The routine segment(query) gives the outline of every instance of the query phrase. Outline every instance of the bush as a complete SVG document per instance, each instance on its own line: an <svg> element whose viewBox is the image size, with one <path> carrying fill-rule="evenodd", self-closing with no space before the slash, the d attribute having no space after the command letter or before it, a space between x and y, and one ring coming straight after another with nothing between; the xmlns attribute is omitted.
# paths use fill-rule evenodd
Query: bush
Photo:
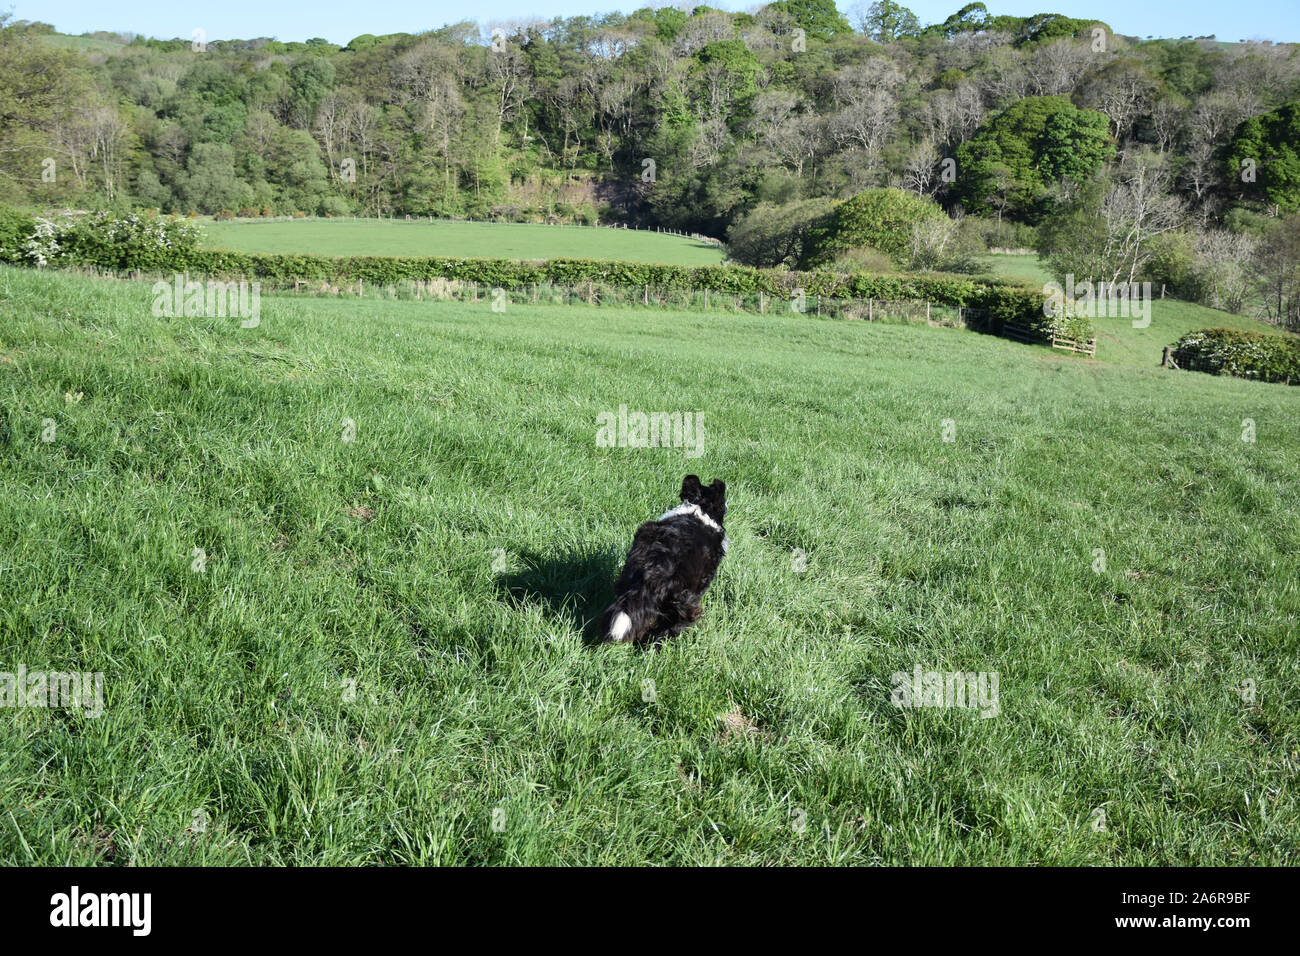
<svg viewBox="0 0 1300 956"><path fill-rule="evenodd" d="M868 190L840 204L810 228L802 264L817 266L833 261L841 251L869 245L883 253L902 265L909 257L915 226L948 218L942 209L931 199L900 189L883 188Z"/></svg>
<svg viewBox="0 0 1300 956"><path fill-rule="evenodd" d="M1186 334L1174 345L1172 353L1175 362L1182 368L1264 381L1300 384L1300 338L1264 332L1255 332L1232 328L1221 327L1193 331Z"/></svg>
<svg viewBox="0 0 1300 956"><path fill-rule="evenodd" d="M752 211L732 225L728 232L727 253L736 261L746 265L761 267L794 266L802 259L809 229L826 215L834 206L833 200L822 198L781 204L759 203Z"/></svg>
<svg viewBox="0 0 1300 956"><path fill-rule="evenodd" d="M118 219L105 212L96 212L84 216L35 220L24 242L24 259L38 266L62 260L117 270L182 271L187 268L190 256L197 250L201 231L197 224L184 219L164 218L134 212Z"/></svg>
<svg viewBox="0 0 1300 956"><path fill-rule="evenodd" d="M861 246L839 252L833 262L827 264L827 270L833 272L856 273L863 272L881 274L888 274L896 271L893 260L884 253L870 246Z"/></svg>
<svg viewBox="0 0 1300 956"><path fill-rule="evenodd" d="M1079 315L1068 315L1056 320L1052 328L1060 337L1072 339L1081 343L1087 342L1095 337L1095 329L1091 321L1087 316Z"/></svg>
<svg viewBox="0 0 1300 956"><path fill-rule="evenodd" d="M347 200L340 196L331 195L323 198L318 208L319 215L327 217L343 217L350 216L352 212Z"/></svg>
<svg viewBox="0 0 1300 956"><path fill-rule="evenodd" d="M34 233L35 221L30 215L4 205L0 205L0 262L22 262L25 258L25 241Z"/></svg>

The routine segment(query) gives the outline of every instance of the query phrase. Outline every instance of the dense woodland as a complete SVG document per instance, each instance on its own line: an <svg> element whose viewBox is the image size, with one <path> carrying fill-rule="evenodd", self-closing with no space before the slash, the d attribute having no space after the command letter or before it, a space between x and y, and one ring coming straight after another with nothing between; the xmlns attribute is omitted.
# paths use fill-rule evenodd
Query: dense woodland
<svg viewBox="0 0 1300 956"><path fill-rule="evenodd" d="M1026 18L993 15L977 2L928 27L892 0L864 4L843 15L829 0L781 0L747 13L663 7L624 14L480 25L464 22L416 35L358 36L342 48L325 41L160 39L104 33L69 38L40 23L0 20L0 201L30 209L128 207L186 214L421 216L656 225L728 239L733 258L753 264L963 269L971 251L996 246L1039 247L1057 271L1110 280L1156 279L1191 297L1240 311L1252 302L1284 322L1296 313L1300 230L1300 45L1196 38L1137 40L1096 21L1044 14ZM869 234L893 214L907 229L879 243Z"/></svg>

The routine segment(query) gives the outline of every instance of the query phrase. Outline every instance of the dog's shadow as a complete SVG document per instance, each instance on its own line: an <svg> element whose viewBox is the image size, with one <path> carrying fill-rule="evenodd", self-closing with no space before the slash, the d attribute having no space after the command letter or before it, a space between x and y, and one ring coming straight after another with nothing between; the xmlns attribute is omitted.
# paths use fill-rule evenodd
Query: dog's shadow
<svg viewBox="0 0 1300 956"><path fill-rule="evenodd" d="M495 583L505 601L515 606L542 606L552 615L569 620L582 634L584 644L591 645L599 643L600 635L595 633L599 617L614 598L614 582L619 570L619 556L607 551L570 551L556 554L541 554L534 552L523 552L518 555L518 569L502 574Z"/></svg>

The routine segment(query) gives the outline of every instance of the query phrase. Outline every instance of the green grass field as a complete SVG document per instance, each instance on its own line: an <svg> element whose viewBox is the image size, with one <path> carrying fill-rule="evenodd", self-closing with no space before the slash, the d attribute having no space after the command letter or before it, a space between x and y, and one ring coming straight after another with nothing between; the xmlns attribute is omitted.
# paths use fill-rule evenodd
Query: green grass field
<svg viewBox="0 0 1300 956"><path fill-rule="evenodd" d="M1134 329L1132 317L1095 317L1092 321L1097 333L1097 360L1111 363L1136 366L1159 366L1165 346L1171 345L1189 331L1218 326L1235 327L1254 331L1279 332L1277 328L1254 318L1234 314L1171 298L1152 300L1151 321L1149 327ZM1051 275L1041 264L1036 256L998 254L981 257L981 261L988 265L992 274L1025 280L1039 286L1052 280Z"/></svg>
<svg viewBox="0 0 1300 956"><path fill-rule="evenodd" d="M1036 255L998 254L986 254L976 258L986 266L993 275L1024 280L1033 285L1041 285L1051 281L1052 276L1040 262Z"/></svg>
<svg viewBox="0 0 1300 956"><path fill-rule="evenodd" d="M721 247L685 237L642 230L548 225L544 224L345 219L203 221L208 248L267 253L301 253L305 251L326 255L454 256L515 259L586 258L683 265L709 265L723 262Z"/></svg>
<svg viewBox="0 0 1300 956"><path fill-rule="evenodd" d="M102 671L105 712L0 708L0 861L24 864L316 864L439 863L1296 864L1300 859L1300 669L1299 388L1073 359L964 330L816 319L575 308L265 297L257 329L230 319L154 319L148 286L0 269L0 670ZM636 524L668 509L685 472L728 481L732 546L697 627L657 651L583 644L582 623L601 612ZM597 415L620 407L703 412L704 452L596 447ZM893 706L891 674L922 669L999 674L998 715Z"/></svg>

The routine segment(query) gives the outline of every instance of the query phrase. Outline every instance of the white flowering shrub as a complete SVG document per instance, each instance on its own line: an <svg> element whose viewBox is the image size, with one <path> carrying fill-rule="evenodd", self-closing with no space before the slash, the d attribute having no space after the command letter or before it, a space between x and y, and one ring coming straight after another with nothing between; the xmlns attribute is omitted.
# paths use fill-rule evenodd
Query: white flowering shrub
<svg viewBox="0 0 1300 956"><path fill-rule="evenodd" d="M53 221L39 217L34 222L33 231L23 242L22 255L27 262L38 267L44 267L60 257L63 250L59 240L60 230Z"/></svg>
<svg viewBox="0 0 1300 956"><path fill-rule="evenodd" d="M184 269L188 264L188 256L197 249L202 233L198 225L187 220L137 212L118 218L104 212L96 212L77 219L58 236L66 256L79 262L114 269L138 269L148 271L168 271Z"/></svg>
<svg viewBox="0 0 1300 956"><path fill-rule="evenodd" d="M1230 328L1212 328L1188 332L1173 347L1172 355L1176 363L1184 368L1264 381L1300 384L1300 337Z"/></svg>
<svg viewBox="0 0 1300 956"><path fill-rule="evenodd" d="M178 271L188 267L191 254L197 251L203 233L198 225L185 219L159 217L155 214L134 212L120 217L101 211L83 215L64 215L54 218L34 218L0 206L0 260L41 267L62 261L117 270Z"/></svg>

